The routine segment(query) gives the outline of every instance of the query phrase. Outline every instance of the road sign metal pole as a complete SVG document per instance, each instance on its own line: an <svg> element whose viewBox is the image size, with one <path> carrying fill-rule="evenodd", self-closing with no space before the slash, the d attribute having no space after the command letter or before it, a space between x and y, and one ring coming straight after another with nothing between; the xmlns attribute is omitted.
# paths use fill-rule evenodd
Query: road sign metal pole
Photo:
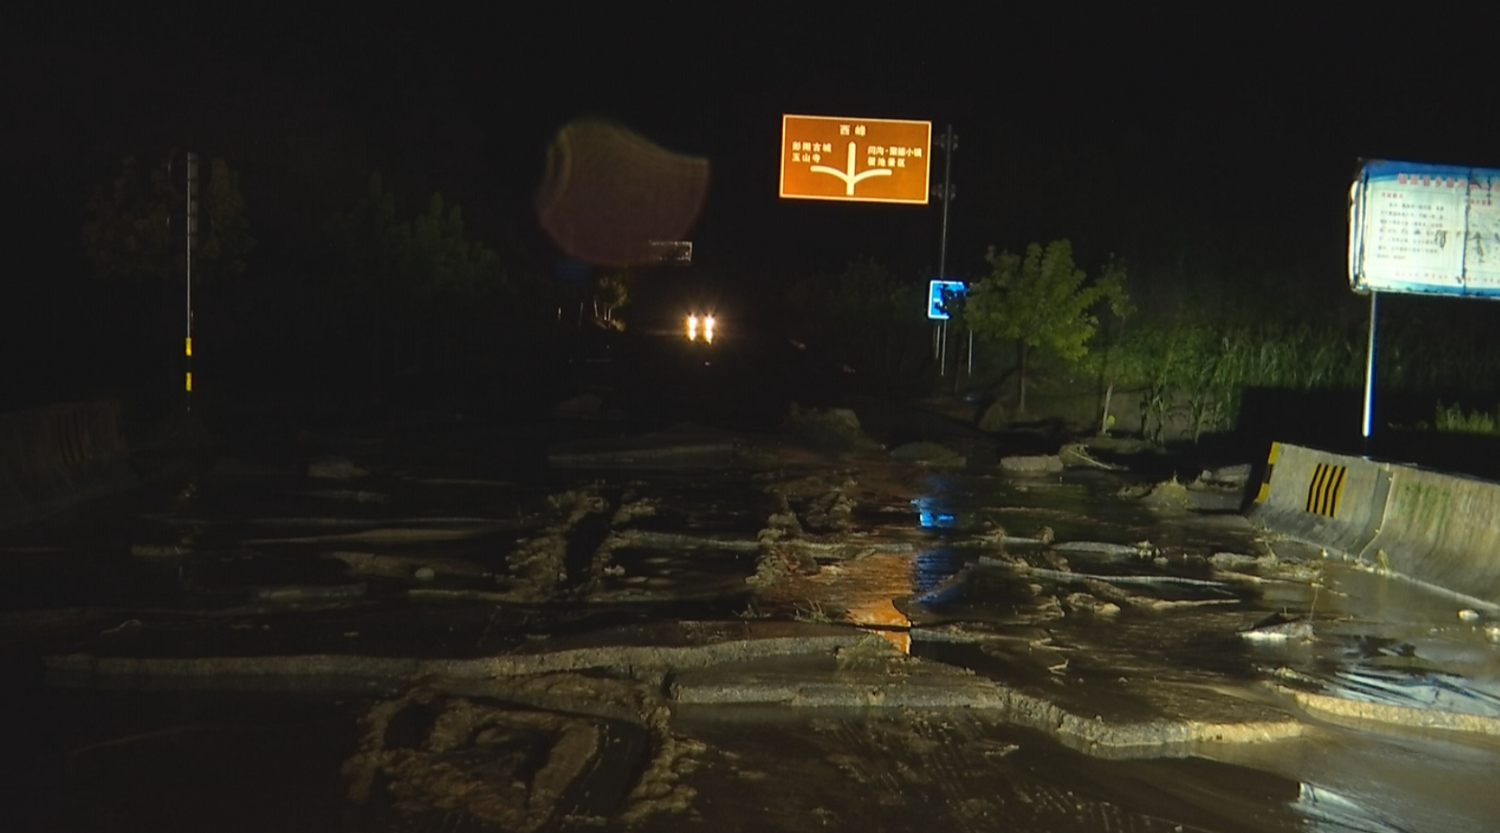
<svg viewBox="0 0 1500 833"><path fill-rule="evenodd" d="M946 126L944 135L940 139L938 144L945 152L944 179L940 194L942 202L941 229L940 233L939 280L947 280L946 263L946 250L947 244L949 208L952 197L951 172L951 163L955 144L951 122ZM940 352L940 377L946 374L947 319L940 324L939 330L941 341Z"/></svg>
<svg viewBox="0 0 1500 833"><path fill-rule="evenodd" d="M186 180L185 220L186 240L185 263L186 309L184 354L185 362L185 386L186 410L191 411L192 373L191 361L192 353L192 322L193 318L192 297L192 253L196 224L198 177L198 156L190 151L186 156Z"/></svg>
<svg viewBox="0 0 1500 833"><path fill-rule="evenodd" d="M939 272L938 278L945 281L948 277L946 270L946 252L948 229L949 206L951 198L951 164L954 147L952 126L950 122L946 127L945 132L941 145L945 152L944 178L942 193L943 202L941 224Z"/></svg>
<svg viewBox="0 0 1500 833"><path fill-rule="evenodd" d="M1370 318L1368 335L1363 412L1362 435L1367 445L1372 435L1372 418L1373 392L1375 381L1375 369L1377 342L1378 302L1378 292L1373 290L1370 293Z"/></svg>
<svg viewBox="0 0 1500 833"><path fill-rule="evenodd" d="M949 321L945 319L940 324L940 375L946 375L946 356L948 343L947 334L948 325Z"/></svg>

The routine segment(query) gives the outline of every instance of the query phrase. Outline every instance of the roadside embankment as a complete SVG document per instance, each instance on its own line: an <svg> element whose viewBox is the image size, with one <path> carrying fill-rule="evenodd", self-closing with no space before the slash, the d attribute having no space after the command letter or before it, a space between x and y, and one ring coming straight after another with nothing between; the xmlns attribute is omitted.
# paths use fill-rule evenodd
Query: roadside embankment
<svg viewBox="0 0 1500 833"><path fill-rule="evenodd" d="M1500 562L1492 555L1500 546L1500 483L1410 466L1330 453L1283 443L1273 443L1268 457L1266 478L1250 512L1251 520L1271 530L1383 570L1494 606L1500 606Z"/></svg>
<svg viewBox="0 0 1500 833"><path fill-rule="evenodd" d="M127 461L121 425L121 405L117 400L106 399L87 402L66 403L0 414L0 528L25 523L45 512L90 496L135 485L136 475Z"/></svg>

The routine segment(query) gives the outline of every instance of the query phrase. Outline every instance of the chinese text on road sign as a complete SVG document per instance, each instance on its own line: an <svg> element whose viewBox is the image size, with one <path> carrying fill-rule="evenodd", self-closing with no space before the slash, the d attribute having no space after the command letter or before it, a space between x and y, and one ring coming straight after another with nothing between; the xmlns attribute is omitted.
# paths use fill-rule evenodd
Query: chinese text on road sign
<svg viewBox="0 0 1500 833"><path fill-rule="evenodd" d="M780 194L781 198L924 204L928 203L931 123L924 121L783 115Z"/></svg>

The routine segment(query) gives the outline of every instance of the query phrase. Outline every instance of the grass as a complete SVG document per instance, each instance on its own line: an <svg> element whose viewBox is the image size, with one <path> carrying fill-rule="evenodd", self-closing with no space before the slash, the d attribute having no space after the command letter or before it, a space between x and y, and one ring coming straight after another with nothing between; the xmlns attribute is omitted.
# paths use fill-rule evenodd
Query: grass
<svg viewBox="0 0 1500 833"><path fill-rule="evenodd" d="M1500 435L1500 408L1493 411L1466 411L1459 402L1446 406L1440 401L1436 405L1435 427L1437 431L1444 432L1491 435Z"/></svg>

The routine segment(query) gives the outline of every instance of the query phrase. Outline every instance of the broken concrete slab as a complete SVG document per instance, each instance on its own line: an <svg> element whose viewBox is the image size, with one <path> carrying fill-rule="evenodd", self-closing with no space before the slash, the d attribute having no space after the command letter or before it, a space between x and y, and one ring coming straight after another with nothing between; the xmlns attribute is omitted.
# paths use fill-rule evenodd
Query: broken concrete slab
<svg viewBox="0 0 1500 833"><path fill-rule="evenodd" d="M804 708L953 708L991 710L1008 721L1046 732L1074 749L1109 756L1151 754L1209 743L1257 743L1297 737L1305 731L1302 722L1273 706L1222 696L1206 696L1201 692L1184 698L1182 690L1164 691L1159 717L1143 719L1136 713L1105 714L1081 712L1064 701L997 682L948 665L903 654L885 640L872 636L859 644L824 655L811 654L706 667L673 675L668 686L672 702L700 707L754 704ZM1151 698L1150 686L1140 697Z"/></svg>
<svg viewBox="0 0 1500 833"><path fill-rule="evenodd" d="M1247 463L1203 470L1195 482L1202 485L1230 489L1241 489L1246 485L1251 473L1251 465Z"/></svg>
<svg viewBox="0 0 1500 833"><path fill-rule="evenodd" d="M569 419L599 419L603 414L603 402L602 398L594 394L585 393L560 402L553 407L552 415Z"/></svg>
<svg viewBox="0 0 1500 833"><path fill-rule="evenodd" d="M379 528L347 533L279 538L252 539L244 541L247 545L258 546L277 544L329 544L352 543L409 544L467 540L503 529L508 529L511 525L476 524L468 528L458 529L426 528Z"/></svg>
<svg viewBox="0 0 1500 833"><path fill-rule="evenodd" d="M536 678L596 669L624 675L667 674L671 702L687 706L763 704L809 708L856 707L990 710L1010 722L1047 732L1073 748L1103 756L1157 755L1198 744L1264 742L1299 736L1304 724L1271 706L1160 683L1134 695L1135 708L1107 714L1081 711L1065 697L1047 696L984 678L963 669L906 655L878 636L846 628L766 622L684 623L668 640L695 644L620 644L562 648L465 659L430 659L358 655L256 656L175 658L68 655L46 658L49 677L57 684L152 688L264 686L279 678L287 686L305 687L308 681L365 679L386 684L424 679L454 682ZM1159 702L1161 715L1142 719L1140 703Z"/></svg>
<svg viewBox="0 0 1500 833"><path fill-rule="evenodd" d="M390 502L390 496L386 494L362 490L338 489L331 490L311 490L304 492L305 496L334 500L351 501L358 504L376 503L385 504Z"/></svg>
<svg viewBox="0 0 1500 833"><path fill-rule="evenodd" d="M473 562L465 560L398 556L356 551L334 551L323 555L324 558L342 561L354 574L390 578L429 581L440 575L470 578L490 578L494 575L493 571Z"/></svg>
<svg viewBox="0 0 1500 833"><path fill-rule="evenodd" d="M334 455L327 455L314 458L309 463L307 469L307 477L315 479L321 479L344 480L366 476L369 472L355 466L348 458Z"/></svg>
<svg viewBox="0 0 1500 833"><path fill-rule="evenodd" d="M1324 719L1357 725L1380 724L1495 736L1500 736L1500 718L1429 708L1422 708L1364 701L1275 685L1274 690L1293 698L1299 706Z"/></svg>
<svg viewBox="0 0 1500 833"><path fill-rule="evenodd" d="M1017 455L1002 457L999 463L1000 470L1010 473L1025 475L1040 475L1057 474L1063 472L1065 468L1063 461L1059 456L1055 455Z"/></svg>
<svg viewBox="0 0 1500 833"><path fill-rule="evenodd" d="M1166 510L1186 510L1194 508L1194 503L1187 487L1174 477L1169 480L1155 484L1148 493L1141 497L1142 502L1157 509Z"/></svg>
<svg viewBox="0 0 1500 833"><path fill-rule="evenodd" d="M331 585L288 585L251 587L249 591L249 601L292 605L307 602L321 602L360 599L366 595L368 588L364 581Z"/></svg>
<svg viewBox="0 0 1500 833"><path fill-rule="evenodd" d="M923 441L905 444L890 451L891 459L938 468L963 468L967 463L966 457L960 453L934 442Z"/></svg>
<svg viewBox="0 0 1500 833"><path fill-rule="evenodd" d="M667 430L625 437L589 439L555 445L549 449L548 462L553 466L569 468L670 468L714 465L732 461L745 444L744 439L732 433L686 425Z"/></svg>
<svg viewBox="0 0 1500 833"><path fill-rule="evenodd" d="M139 558L172 558L181 557L192 554L193 548L181 545L136 544L130 547L130 555Z"/></svg>
<svg viewBox="0 0 1500 833"><path fill-rule="evenodd" d="M206 682L218 677L232 687L240 679L286 678L292 686L297 678L365 679L391 681L435 676L458 679L484 679L595 669L629 672L637 668L682 669L765 656L827 652L861 643L867 634L849 627L773 621L687 622L640 626L522 645L513 652L477 657L423 658L353 654L259 655L175 657L165 656L118 656L80 653L46 657L45 667L62 682L88 683L109 680L114 688L124 683L173 680ZM157 650L171 650L164 643Z"/></svg>

